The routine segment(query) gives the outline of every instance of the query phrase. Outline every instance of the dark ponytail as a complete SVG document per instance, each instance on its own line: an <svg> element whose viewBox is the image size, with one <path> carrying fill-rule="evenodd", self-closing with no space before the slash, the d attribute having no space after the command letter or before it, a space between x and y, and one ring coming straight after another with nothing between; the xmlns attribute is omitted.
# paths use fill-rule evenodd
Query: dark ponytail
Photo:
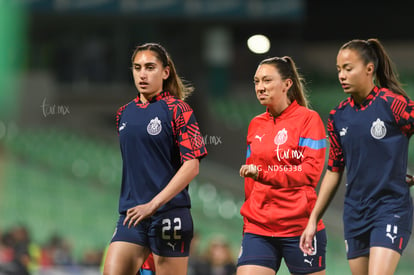
<svg viewBox="0 0 414 275"><path fill-rule="evenodd" d="M348 49L354 50L358 52L365 64L372 62L374 65L374 84L380 87L386 88L397 94L399 94L408 97L399 80L398 75L396 71L395 66L387 53L385 49L378 39L372 38L371 39L365 40L355 39L348 42L343 45L339 50Z"/></svg>

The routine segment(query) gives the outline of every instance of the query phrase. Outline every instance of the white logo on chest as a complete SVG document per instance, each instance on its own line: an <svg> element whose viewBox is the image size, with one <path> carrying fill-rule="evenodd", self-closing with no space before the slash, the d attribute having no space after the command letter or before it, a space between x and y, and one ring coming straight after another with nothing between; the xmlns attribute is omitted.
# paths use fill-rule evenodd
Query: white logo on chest
<svg viewBox="0 0 414 275"><path fill-rule="evenodd" d="M288 138L288 134L286 129L284 128L278 132L274 139L274 143L279 146L280 145L284 144L287 140Z"/></svg>
<svg viewBox="0 0 414 275"><path fill-rule="evenodd" d="M282 145L287 142L288 138L288 134L287 130L284 128L278 132L274 138L274 142L277 146L276 150L275 148L276 154L276 156L279 162L283 159L299 159L303 158L303 151L298 150L289 148L288 149L284 149L280 148L280 145Z"/></svg>
<svg viewBox="0 0 414 275"><path fill-rule="evenodd" d="M385 126L385 123L378 118L377 119L377 120L373 122L370 130L372 137L376 139L381 139L386 136L387 130Z"/></svg>
<svg viewBox="0 0 414 275"><path fill-rule="evenodd" d="M153 118L155 119L151 119L147 127L147 130L148 134L153 135L157 135L161 132L162 128L162 126L161 122L158 118L158 117Z"/></svg>

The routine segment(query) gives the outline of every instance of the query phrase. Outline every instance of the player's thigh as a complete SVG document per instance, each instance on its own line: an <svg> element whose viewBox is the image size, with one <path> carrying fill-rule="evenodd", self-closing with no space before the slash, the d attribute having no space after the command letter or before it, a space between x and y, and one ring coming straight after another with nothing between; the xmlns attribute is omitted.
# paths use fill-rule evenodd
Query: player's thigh
<svg viewBox="0 0 414 275"><path fill-rule="evenodd" d="M398 252L389 248L381 247L373 247L370 249L369 264L369 274L384 274L382 275L390 274L394 274L401 256Z"/></svg>
<svg viewBox="0 0 414 275"><path fill-rule="evenodd" d="M349 264L351 271L353 275L366 274L394 274L400 259L400 254L396 251L392 249L384 247L371 247L369 250L369 255L360 256L355 258L349 259Z"/></svg>
<svg viewBox="0 0 414 275"><path fill-rule="evenodd" d="M362 234L345 240L347 257L351 272L354 275L364 274L364 275L368 274L369 258L370 242L370 238L371 232L366 232Z"/></svg>
<svg viewBox="0 0 414 275"><path fill-rule="evenodd" d="M368 256L359 256L359 257L348 259L348 261L352 275L367 275L368 273L368 268L369 260Z"/></svg>
<svg viewBox="0 0 414 275"><path fill-rule="evenodd" d="M147 257L149 253L148 248L132 243L119 241L115 241L110 244L106 256L104 266L104 275L111 275L136 274L139 268Z"/></svg>
<svg viewBox="0 0 414 275"><path fill-rule="evenodd" d="M249 275L253 274L268 275L272 275L276 274L274 269L268 267L256 265L242 265L237 268L237 275Z"/></svg>
<svg viewBox="0 0 414 275"><path fill-rule="evenodd" d="M156 273L156 275L185 275L187 274L188 264L188 257L165 257L154 254L153 255Z"/></svg>

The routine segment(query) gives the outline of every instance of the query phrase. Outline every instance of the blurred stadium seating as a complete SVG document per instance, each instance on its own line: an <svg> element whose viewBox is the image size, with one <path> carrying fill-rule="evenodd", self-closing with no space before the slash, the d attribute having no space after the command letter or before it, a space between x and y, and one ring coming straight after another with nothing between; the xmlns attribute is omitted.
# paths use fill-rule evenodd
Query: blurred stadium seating
<svg viewBox="0 0 414 275"><path fill-rule="evenodd" d="M117 216L117 203L120 185L121 168L120 155L117 146L102 143L98 140L89 138L60 129L36 129L19 130L18 135L5 141L7 161L4 168L5 172L2 187L2 198L0 202L0 214L2 218L2 227L23 223L28 225L37 241L46 242L49 236L55 233L68 237L74 245L75 252L78 256L87 248L103 248L109 240L113 230ZM238 212L241 205L242 197L221 189L216 182L212 183L200 177L191 183L190 191L192 198L196 228L204 237L221 230L232 239L233 244L240 242L240 234L233 234L241 231L241 218ZM221 222L227 226L217 228L216 224Z"/></svg>

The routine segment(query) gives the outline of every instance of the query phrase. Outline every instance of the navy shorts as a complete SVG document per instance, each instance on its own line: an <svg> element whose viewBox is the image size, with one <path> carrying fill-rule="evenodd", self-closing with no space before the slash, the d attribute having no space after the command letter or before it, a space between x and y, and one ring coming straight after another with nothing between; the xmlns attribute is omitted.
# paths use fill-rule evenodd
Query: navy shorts
<svg viewBox="0 0 414 275"><path fill-rule="evenodd" d="M165 212L157 213L151 217L142 221L135 227L128 228L128 223L124 227L123 222L126 215L120 215L115 231L112 238L111 242L120 241L133 243L147 247L155 254L166 257L185 257L189 255L190 244L193 236L193 222L190 210L189 208L176 208Z"/></svg>
<svg viewBox="0 0 414 275"><path fill-rule="evenodd" d="M311 255L304 254L299 247L300 240L300 236L296 237L272 237L257 235L249 233L245 233L243 237L242 244L238 260L238 266L247 265L257 265L272 268L276 273L279 269L283 257L291 274L306 274L325 270L326 247L327 243L326 231L321 229L315 236L313 245L315 249L314 253Z"/></svg>
<svg viewBox="0 0 414 275"><path fill-rule="evenodd" d="M365 233L345 240L347 258L350 259L368 255L371 247L384 247L389 248L401 254L406 247L410 238L411 233L408 231L400 229L398 225L392 224L386 224L386 225L375 227L371 230Z"/></svg>

